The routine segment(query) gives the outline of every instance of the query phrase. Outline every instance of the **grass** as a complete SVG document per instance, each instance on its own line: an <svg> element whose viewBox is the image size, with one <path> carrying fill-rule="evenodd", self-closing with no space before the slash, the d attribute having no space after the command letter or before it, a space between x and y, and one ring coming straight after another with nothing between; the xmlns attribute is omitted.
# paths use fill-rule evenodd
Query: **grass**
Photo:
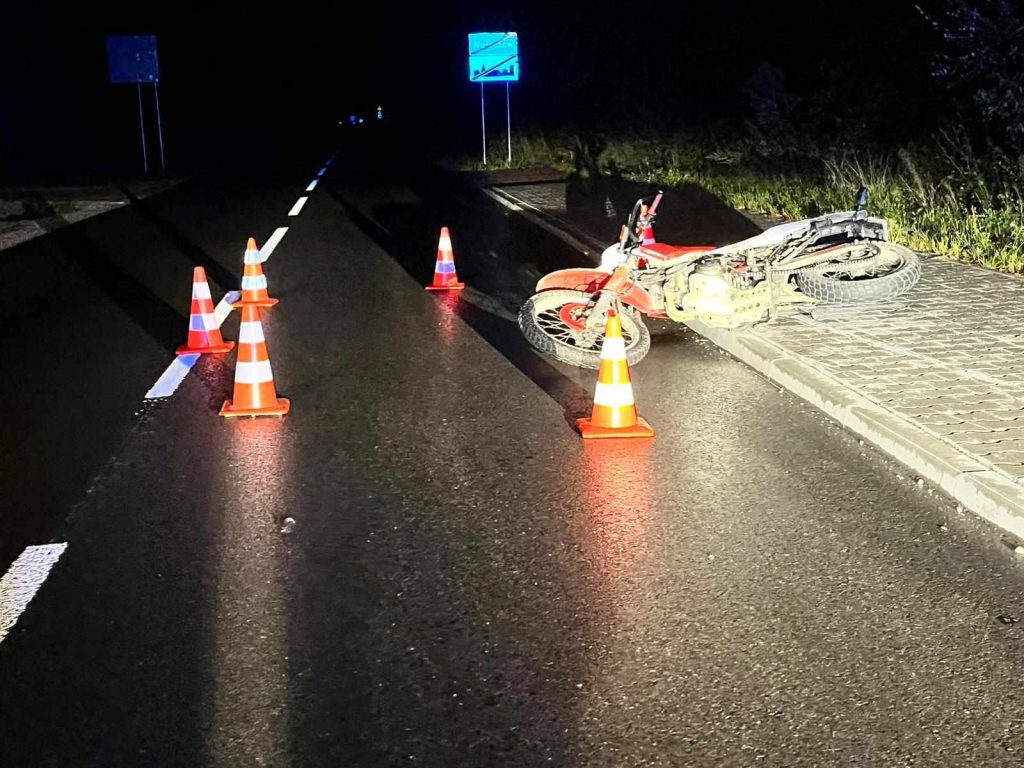
<svg viewBox="0 0 1024 768"><path fill-rule="evenodd" d="M891 238L912 248L1013 273L1024 273L1024 200L1014 187L995 193L968 164L952 159L949 147L936 147L931 155L902 150L895 155L822 153L797 163L764 162L763 158L752 158L741 149L704 145L687 136L604 138L599 148L588 148L569 132L518 134L513 141L513 167L548 166L587 173L619 172L626 178L669 187L694 182L736 207L779 219L797 219L850 208L856 191L862 184L870 187L869 213L889 220ZM943 166L945 174L921 168ZM492 157L505 159L504 147Z"/></svg>

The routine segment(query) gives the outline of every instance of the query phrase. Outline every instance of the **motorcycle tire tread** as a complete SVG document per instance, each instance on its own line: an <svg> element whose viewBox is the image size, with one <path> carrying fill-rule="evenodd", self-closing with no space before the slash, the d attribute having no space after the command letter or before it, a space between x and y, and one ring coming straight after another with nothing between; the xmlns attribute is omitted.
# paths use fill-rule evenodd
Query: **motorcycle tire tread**
<svg viewBox="0 0 1024 768"><path fill-rule="evenodd" d="M919 280L921 273L920 259L916 253L902 246L889 244L888 248L900 249L903 263L896 269L888 274L869 279L857 280L841 280L822 275L818 269L810 269L795 273L798 288L806 295L816 299L823 304L859 304L881 301L897 297L910 290Z"/></svg>
<svg viewBox="0 0 1024 768"><path fill-rule="evenodd" d="M532 297L524 303L519 312L518 323L525 338L535 349L560 361L576 367L591 369L597 369L600 364L600 350L593 351L576 348L569 345L558 343L546 334L538 325L535 318L533 300L537 297ZM631 313L628 322L635 326L636 340L634 344L627 346L626 353L628 364L632 366L640 362L650 350L651 338L649 330L641 320Z"/></svg>

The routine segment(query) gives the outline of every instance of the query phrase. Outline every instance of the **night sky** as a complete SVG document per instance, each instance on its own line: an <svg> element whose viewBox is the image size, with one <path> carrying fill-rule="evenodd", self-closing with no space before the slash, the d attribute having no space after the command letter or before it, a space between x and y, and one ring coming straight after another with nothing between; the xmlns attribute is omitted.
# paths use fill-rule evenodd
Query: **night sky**
<svg viewBox="0 0 1024 768"><path fill-rule="evenodd" d="M835 68L834 51L863 49L863 58L851 68L861 81L882 77L908 50L888 50L873 43L872 27L924 29L911 2L844 4L841 11L824 12L819 2L717 2L656 4L520 2L506 4L436 3L417 12L367 6L377 17L371 25L358 18L330 23L344 8L278 4L273 11L242 6L234 13L207 10L202 2L181 2L112 15L78 4L70 10L42 2L7 10L0 40L4 86L0 90L0 174L73 173L124 168L137 158L137 113L134 87L109 85L104 36L112 34L157 34L161 69L161 100L171 166L188 172L229 150L247 146L240 136L285 138L326 130L350 112L382 104L389 116L425 139L470 148L479 128L479 88L466 80L466 33L473 31L518 31L524 80L513 86L513 119L516 125L573 125L584 131L606 121L636 131L654 120L669 128L739 113L739 87L760 60L780 66L793 88L809 88ZM495 109L503 105L503 88L489 89Z"/></svg>

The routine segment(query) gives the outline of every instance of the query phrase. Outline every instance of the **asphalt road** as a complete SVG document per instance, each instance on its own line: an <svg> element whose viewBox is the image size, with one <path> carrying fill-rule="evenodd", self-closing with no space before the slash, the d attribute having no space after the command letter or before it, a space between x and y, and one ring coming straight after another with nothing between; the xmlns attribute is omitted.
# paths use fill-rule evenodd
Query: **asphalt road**
<svg viewBox="0 0 1024 768"><path fill-rule="evenodd" d="M298 217L285 215L319 166L296 161L294 173L230 184L205 180L5 253L4 316L5 424L3 567L27 544L66 540L68 549L0 649L0 765L35 766L447 766L1020 765L1024 748L1022 625L1003 622L1024 615L1021 565L992 529L964 515L806 406L687 332L659 327L650 356L632 370L639 410L658 431L655 440L582 443L570 424L589 409L595 375L542 360L525 346L510 315L539 273L579 259L565 244L452 178L361 146L344 148ZM233 357L200 360L173 397L143 405L142 397L185 334L191 264L207 265L216 297L235 286L246 236L265 239L278 225L291 228L265 267L277 305L263 318L278 391L293 402L287 418L228 422L215 414L231 390ZM451 226L460 276L472 286L461 296L427 294L440 225ZM237 339L237 312L223 329Z"/></svg>

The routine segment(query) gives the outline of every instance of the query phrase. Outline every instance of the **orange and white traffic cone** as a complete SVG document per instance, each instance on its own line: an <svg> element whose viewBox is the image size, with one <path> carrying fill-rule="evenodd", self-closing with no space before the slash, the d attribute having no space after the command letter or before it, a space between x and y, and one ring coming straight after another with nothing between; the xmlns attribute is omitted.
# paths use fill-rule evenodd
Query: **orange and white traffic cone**
<svg viewBox="0 0 1024 768"><path fill-rule="evenodd" d="M267 280L262 268L261 256L254 238L250 237L247 242L244 258L244 268L240 300L232 306L239 307L249 304L260 307L269 307L278 303L278 299L270 297L267 288Z"/></svg>
<svg viewBox="0 0 1024 768"><path fill-rule="evenodd" d="M222 417L232 417L283 416L290 411L290 400L282 398L278 399L257 304L242 304L242 316L240 326L233 399L225 401L220 411Z"/></svg>
<svg viewBox="0 0 1024 768"><path fill-rule="evenodd" d="M610 310L602 350L591 419L581 418L576 421L583 438L653 437L655 433L648 423L637 415L622 332L621 320L616 312Z"/></svg>
<svg viewBox="0 0 1024 768"><path fill-rule="evenodd" d="M189 327L187 343L176 350L177 355L198 354L215 354L229 352L234 346L234 342L225 342L219 329L209 286L204 268L199 266L194 268Z"/></svg>
<svg viewBox="0 0 1024 768"><path fill-rule="evenodd" d="M465 284L458 281L449 231L447 227L442 227L440 235L434 275L432 284L426 287L427 290L435 291L446 290L460 290L465 288Z"/></svg>

